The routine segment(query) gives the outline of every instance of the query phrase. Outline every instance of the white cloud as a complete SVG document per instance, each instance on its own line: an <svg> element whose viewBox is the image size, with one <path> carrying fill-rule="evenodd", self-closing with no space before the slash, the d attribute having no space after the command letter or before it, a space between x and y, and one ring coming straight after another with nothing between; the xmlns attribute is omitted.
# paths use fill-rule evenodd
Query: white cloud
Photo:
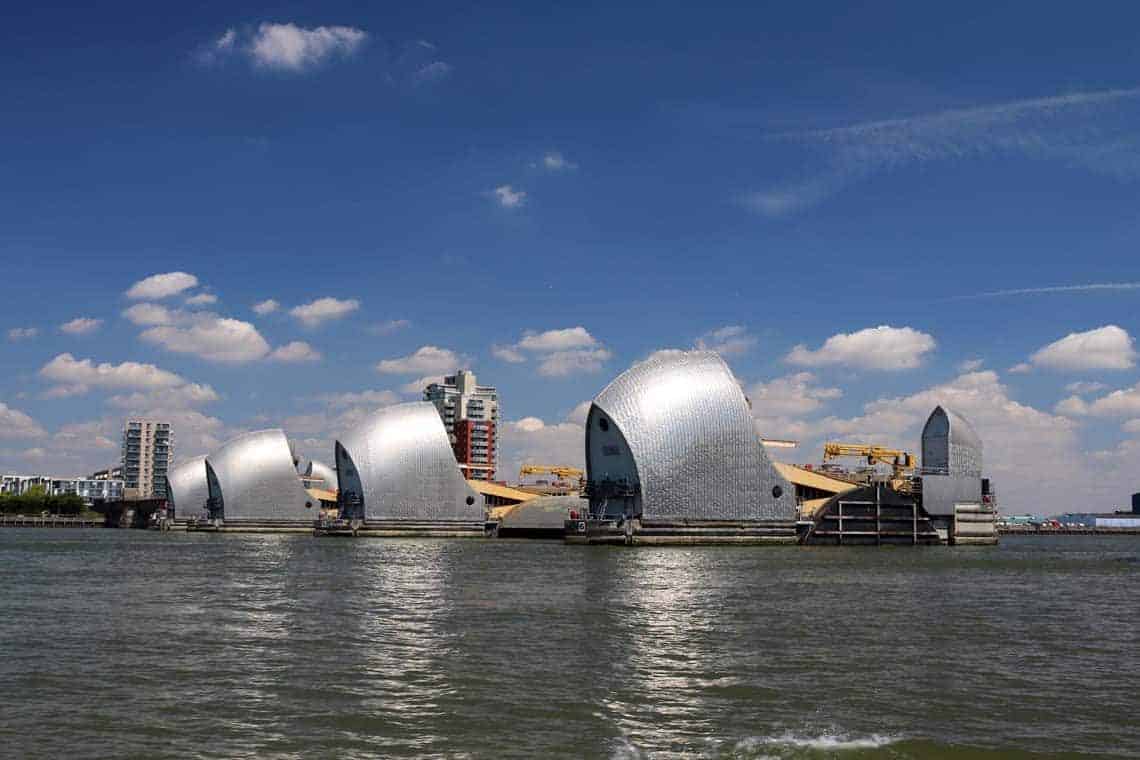
<svg viewBox="0 0 1140 760"><path fill-rule="evenodd" d="M12 342L34 338L39 334L39 329L35 327L24 327L22 328L12 328L7 331L8 340Z"/></svg>
<svg viewBox="0 0 1140 760"><path fill-rule="evenodd" d="M599 371L605 362L613 356L608 349L602 348L577 350L560 351L549 354L541 358L537 370L539 374L547 377L564 376L580 373L590 373Z"/></svg>
<svg viewBox="0 0 1140 760"><path fill-rule="evenodd" d="M217 303L218 299L216 295L210 293L202 292L187 298L184 303L189 306L209 305Z"/></svg>
<svg viewBox="0 0 1140 760"><path fill-rule="evenodd" d="M1032 372L1033 367L1028 363L1023 362L1014 365L1007 370L1007 373L1012 374L1026 374Z"/></svg>
<svg viewBox="0 0 1140 760"><path fill-rule="evenodd" d="M962 360L957 366L958 371L961 373L966 373L980 370L984 364L984 360L977 358Z"/></svg>
<svg viewBox="0 0 1140 760"><path fill-rule="evenodd" d="M682 355L686 353L686 349L674 348L662 348L652 351L645 359L645 361L656 359L663 359Z"/></svg>
<svg viewBox="0 0 1140 760"><path fill-rule="evenodd" d="M236 33L233 28L229 28L214 42L214 47L219 50L229 50L234 47L236 40Z"/></svg>
<svg viewBox="0 0 1140 760"><path fill-rule="evenodd" d="M520 190L515 191L511 185L501 185L493 190L492 193L500 205L505 208L515 208L523 205L527 196L527 192Z"/></svg>
<svg viewBox="0 0 1140 760"><path fill-rule="evenodd" d="M566 415L566 421L574 423L584 426L588 415L589 410L592 405L592 401L583 401L578 404Z"/></svg>
<svg viewBox="0 0 1140 760"><path fill-rule="evenodd" d="M411 326L411 322L406 319L394 319L372 325L367 328L370 333L376 335L388 335L407 328Z"/></svg>
<svg viewBox="0 0 1140 760"><path fill-rule="evenodd" d="M356 406L383 407L398 403L402 400L399 395L390 390L364 390L366 391L323 394L317 398L333 408L340 408Z"/></svg>
<svg viewBox="0 0 1140 760"><path fill-rule="evenodd" d="M701 350L710 350L726 356L744 354L751 350L757 344L757 338L749 334L744 326L737 325L729 325L712 330L697 338L694 346Z"/></svg>
<svg viewBox="0 0 1140 760"><path fill-rule="evenodd" d="M1108 418L1140 417L1140 383L1130 388L1115 390L1088 403L1079 396L1074 395L1057 403L1056 412L1070 416L1086 416Z"/></svg>
<svg viewBox="0 0 1140 760"><path fill-rule="evenodd" d="M333 58L347 58L359 51L367 40L368 34L361 29L345 26L321 26L313 28L304 28L292 23L261 23L250 41L248 52L255 64L267 68L284 71L299 72L321 64Z"/></svg>
<svg viewBox="0 0 1140 760"><path fill-rule="evenodd" d="M808 366L842 365L871 370L897 370L912 369L920 366L925 354L934 349L936 344L932 336L909 327L896 328L884 325L873 328L868 328L849 334L838 334L831 337L817 350L809 350L804 344L796 345L786 358L789 363Z"/></svg>
<svg viewBox="0 0 1140 760"><path fill-rule="evenodd" d="M211 361L226 362L245 362L263 358L270 353L270 346L254 325L246 321L223 317L211 312L169 308L160 304L145 302L131 305L122 315L137 326L149 327L139 335L143 341L158 345L170 351L191 354Z"/></svg>
<svg viewBox="0 0 1140 760"><path fill-rule="evenodd" d="M1080 333L1072 333L1040 349L1030 357L1030 362L1035 366L1064 371L1075 371L1095 369L1120 370L1129 369L1135 366L1136 353L1133 339L1127 331L1115 325L1106 326Z"/></svg>
<svg viewBox="0 0 1140 760"><path fill-rule="evenodd" d="M87 394L90 390L89 386L81 384L76 384L72 385L60 385L52 387L40 394L39 398L47 400L55 400L82 396Z"/></svg>
<svg viewBox="0 0 1140 760"><path fill-rule="evenodd" d="M263 358L270 352L269 344L252 324L241 320L208 316L187 326L162 325L149 328L140 335L141 340L158 345L172 352L191 354L211 361L224 362L245 362Z"/></svg>
<svg viewBox="0 0 1140 760"><path fill-rule="evenodd" d="M907 118L862 123L853 126L773 136L775 140L793 141L814 150L824 149L827 163L801 180L746 195L744 205L769 217L783 216L814 205L857 183L911 165L966 159L995 154L1012 154L1056 162L1122 178L1133 178L1140 174L1140 151L1132 138L1140 87L1030 99L989 106L951 110ZM1095 127L1089 123L1095 115Z"/></svg>
<svg viewBox="0 0 1140 760"><path fill-rule="evenodd" d="M523 464L558 464L584 468L583 431L584 414L582 422L570 419L560 422L548 424L536 417L528 417L504 423L501 429L502 460L497 477L504 478L514 478Z"/></svg>
<svg viewBox="0 0 1140 760"><path fill-rule="evenodd" d="M84 317L78 317L59 326L61 331L71 335L84 335L98 330L103 325L103 320L94 318Z"/></svg>
<svg viewBox="0 0 1140 760"><path fill-rule="evenodd" d="M424 345L408 356L382 360L376 364L376 370L383 374L416 374L420 373L431 374L453 372L466 362L463 358L451 350L430 345Z"/></svg>
<svg viewBox="0 0 1140 760"><path fill-rule="evenodd" d="M323 297L306 304L292 308L289 313L298 319L307 327L316 327L326 321L342 318L359 309L361 303L355 299L339 299L332 297Z"/></svg>
<svg viewBox="0 0 1140 760"><path fill-rule="evenodd" d="M547 170L556 172L561 171L573 170L578 168L577 164L568 160L559 152L547 152L543 157L542 162L542 166Z"/></svg>
<svg viewBox="0 0 1140 760"><path fill-rule="evenodd" d="M801 372L752 385L747 391L755 416L761 418L799 416L811 413L819 409L829 401L840 398L843 394L841 389L816 385L816 378L811 372Z"/></svg>
<svg viewBox="0 0 1140 760"><path fill-rule="evenodd" d="M518 342L517 347L528 351L541 352L554 351L592 347L596 345L598 341L583 327L577 326L575 327L549 330L541 333L526 333L522 339Z"/></svg>
<svg viewBox="0 0 1140 760"><path fill-rule="evenodd" d="M205 65L210 65L221 62L235 51L238 36L235 29L229 28L218 37L202 47L197 54L199 62Z"/></svg>
<svg viewBox="0 0 1140 760"><path fill-rule="evenodd" d="M493 356L509 363L523 363L527 361L527 357L514 346L492 345L491 352Z"/></svg>
<svg viewBox="0 0 1140 760"><path fill-rule="evenodd" d="M545 428L545 423L540 418L532 417L525 417L510 424L517 432L531 433Z"/></svg>
<svg viewBox="0 0 1140 760"><path fill-rule="evenodd" d="M280 304L275 299L268 299L255 304L252 309L257 315L264 316L275 312L280 308Z"/></svg>
<svg viewBox="0 0 1140 760"><path fill-rule="evenodd" d="M1076 381L1066 385L1065 390L1073 394L1081 395L1095 393L1107 389L1109 386L1104 383L1096 381Z"/></svg>
<svg viewBox="0 0 1140 760"><path fill-rule="evenodd" d="M525 363L531 355L536 357L538 374L545 376L564 376L581 372L593 372L598 370L613 354L583 327L576 326L538 332L526 331L517 343L510 345L493 345L491 351L494 356L509 363Z"/></svg>
<svg viewBox="0 0 1140 760"><path fill-rule="evenodd" d="M1131 434L1140 433L1140 418L1132 419L1127 421L1122 424L1122 429L1123 431Z"/></svg>
<svg viewBox="0 0 1140 760"><path fill-rule="evenodd" d="M418 395L422 394L426 387L434 383L442 383L445 375L427 375L411 381L401 386L400 390L405 394Z"/></svg>
<svg viewBox="0 0 1140 760"><path fill-rule="evenodd" d="M11 407L0 401L0 439L24 439L39 438L45 436L46 432L43 427L27 414Z"/></svg>
<svg viewBox="0 0 1140 760"><path fill-rule="evenodd" d="M218 401L221 397L209 384L187 383L174 388L116 395L109 398L107 403L115 407L133 410L147 409L162 406L180 409Z"/></svg>
<svg viewBox="0 0 1140 760"><path fill-rule="evenodd" d="M175 295L197 286L199 282L197 277L188 273L178 271L149 276L133 284L125 293L128 298L135 300L161 299Z"/></svg>
<svg viewBox="0 0 1140 760"><path fill-rule="evenodd" d="M766 437L796 438L803 444L798 451L818 451L825 439L846 438L917 451L922 424L936 405L945 405L963 414L975 426L985 445L985 467L987 475L995 478L1002 510L1007 514L1051 509L1058 512L1071 505L1057 503L1058 494L1068 493L1071 483L1082 479L1082 458L1076 434L1077 424L1062 416L1049 414L1014 400L994 371L967 372L951 381L903 397L883 398L865 404L860 415L848 418L835 416L814 419L792 414L758 419L758 428Z"/></svg>
<svg viewBox="0 0 1140 760"><path fill-rule="evenodd" d="M420 67L413 72L411 76L412 85L418 86L437 83L449 76L453 69L452 65L440 60L436 60Z"/></svg>
<svg viewBox="0 0 1140 760"><path fill-rule="evenodd" d="M123 311L122 315L134 324L140 326L168 325L180 320L184 317L184 312L169 309L162 305L151 303L140 303L132 306Z"/></svg>
<svg viewBox="0 0 1140 760"><path fill-rule="evenodd" d="M314 362L321 360L321 354L306 342L300 341L293 341L274 350L269 356L270 359L283 362Z"/></svg>
<svg viewBox="0 0 1140 760"><path fill-rule="evenodd" d="M107 420L65 424L57 432L52 435L51 444L52 451L87 451L92 450L112 451L120 448L120 444L115 441L117 431L113 430Z"/></svg>
<svg viewBox="0 0 1140 760"><path fill-rule="evenodd" d="M1054 406L1054 411L1059 414L1071 417L1087 415L1089 406L1082 398L1074 395L1060 401Z"/></svg>
<svg viewBox="0 0 1140 760"><path fill-rule="evenodd" d="M68 386L80 386L116 389L166 389L184 385L186 381L179 376L150 364L127 362L116 364L104 363L96 364L90 359L77 360L71 353L64 353L55 357L40 369L39 374L46 379Z"/></svg>

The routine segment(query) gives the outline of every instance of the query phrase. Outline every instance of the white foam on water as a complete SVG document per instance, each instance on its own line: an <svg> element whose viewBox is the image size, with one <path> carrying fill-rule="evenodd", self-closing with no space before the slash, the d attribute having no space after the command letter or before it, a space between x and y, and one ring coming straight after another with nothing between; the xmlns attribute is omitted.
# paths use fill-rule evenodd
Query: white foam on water
<svg viewBox="0 0 1140 760"><path fill-rule="evenodd" d="M778 736L750 737L742 740L736 744L735 749L740 752L756 751L765 748L775 748L779 747L836 752L850 750L878 749L900 741L903 737L877 734L861 737L836 734L825 734L812 737L788 732Z"/></svg>
<svg viewBox="0 0 1140 760"><path fill-rule="evenodd" d="M641 760L647 757L646 753L632 742L628 736L623 735L611 755L611 760Z"/></svg>

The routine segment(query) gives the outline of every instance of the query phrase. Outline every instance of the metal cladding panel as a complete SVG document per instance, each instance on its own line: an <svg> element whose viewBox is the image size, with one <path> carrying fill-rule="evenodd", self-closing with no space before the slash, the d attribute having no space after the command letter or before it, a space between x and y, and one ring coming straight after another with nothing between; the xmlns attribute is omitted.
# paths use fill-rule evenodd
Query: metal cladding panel
<svg viewBox="0 0 1140 760"><path fill-rule="evenodd" d="M596 398L587 422L591 425L599 409L618 427L634 459L641 490L642 516L649 519L792 520L797 516L793 489L776 471L757 436L751 411L741 388L724 361L715 352L697 351L664 354L634 365L608 385ZM587 466L591 482L607 467L588 443Z"/></svg>
<svg viewBox="0 0 1140 760"><path fill-rule="evenodd" d="M293 460L290 446L282 429L273 429L248 433L228 441L206 459L215 476L224 509L224 520L286 520L313 521L317 514L312 499L303 488Z"/></svg>
<svg viewBox="0 0 1140 760"><path fill-rule="evenodd" d="M205 456L183 462L172 469L167 478L167 486L168 500L173 507L173 515L178 519L193 518L205 515L206 509L205 504L209 495L207 483Z"/></svg>
<svg viewBox="0 0 1140 760"><path fill-rule="evenodd" d="M338 491L338 479L336 470L332 467L322 462L310 459L304 473L307 478L318 478L324 481L322 486L323 490Z"/></svg>
<svg viewBox="0 0 1140 760"><path fill-rule="evenodd" d="M360 487L364 520L484 520L483 499L469 486L460 471L439 412L431 402L410 402L380 409L336 442L349 461L337 462L346 498L349 487Z"/></svg>
<svg viewBox="0 0 1140 760"><path fill-rule="evenodd" d="M958 413L939 405L931 414L924 426L922 434L922 465L924 469L944 472L951 475L967 475L980 478L983 468L983 446L980 438L970 423Z"/></svg>
<svg viewBox="0 0 1140 760"><path fill-rule="evenodd" d="M981 478L965 475L922 475L922 505L927 514L941 516L955 514L955 507L960 504L982 504Z"/></svg>

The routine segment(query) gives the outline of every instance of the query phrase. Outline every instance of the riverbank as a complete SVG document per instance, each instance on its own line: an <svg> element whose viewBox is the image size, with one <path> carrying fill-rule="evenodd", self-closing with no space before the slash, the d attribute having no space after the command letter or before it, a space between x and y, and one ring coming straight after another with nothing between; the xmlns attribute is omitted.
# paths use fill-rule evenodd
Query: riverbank
<svg viewBox="0 0 1140 760"><path fill-rule="evenodd" d="M1118 528L1077 526L1071 527L1050 528L1029 526L998 526L998 533L1003 536L1012 535L1041 536L1089 535L1106 536L1116 535L1123 536L1133 536L1140 535L1140 528Z"/></svg>
<svg viewBox="0 0 1140 760"><path fill-rule="evenodd" d="M0 528L106 528L105 521L103 515L87 516L40 516L6 515L0 514Z"/></svg>

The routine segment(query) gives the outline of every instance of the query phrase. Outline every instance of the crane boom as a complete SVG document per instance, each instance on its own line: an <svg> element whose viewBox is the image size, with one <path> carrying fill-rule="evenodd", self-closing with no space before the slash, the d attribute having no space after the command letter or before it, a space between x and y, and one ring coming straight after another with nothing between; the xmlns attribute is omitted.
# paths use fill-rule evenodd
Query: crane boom
<svg viewBox="0 0 1140 760"><path fill-rule="evenodd" d="M585 474L583 469L559 465L523 465L520 469L519 476L520 480L528 475L541 474L551 474L563 479L575 478L582 480Z"/></svg>
<svg viewBox="0 0 1140 760"><path fill-rule="evenodd" d="M910 476L916 468L914 458L910 453L905 451L872 445L834 442L825 442L824 447L824 454L823 458L825 462L842 457L859 457L864 459L868 465L884 464L891 467L895 478Z"/></svg>

